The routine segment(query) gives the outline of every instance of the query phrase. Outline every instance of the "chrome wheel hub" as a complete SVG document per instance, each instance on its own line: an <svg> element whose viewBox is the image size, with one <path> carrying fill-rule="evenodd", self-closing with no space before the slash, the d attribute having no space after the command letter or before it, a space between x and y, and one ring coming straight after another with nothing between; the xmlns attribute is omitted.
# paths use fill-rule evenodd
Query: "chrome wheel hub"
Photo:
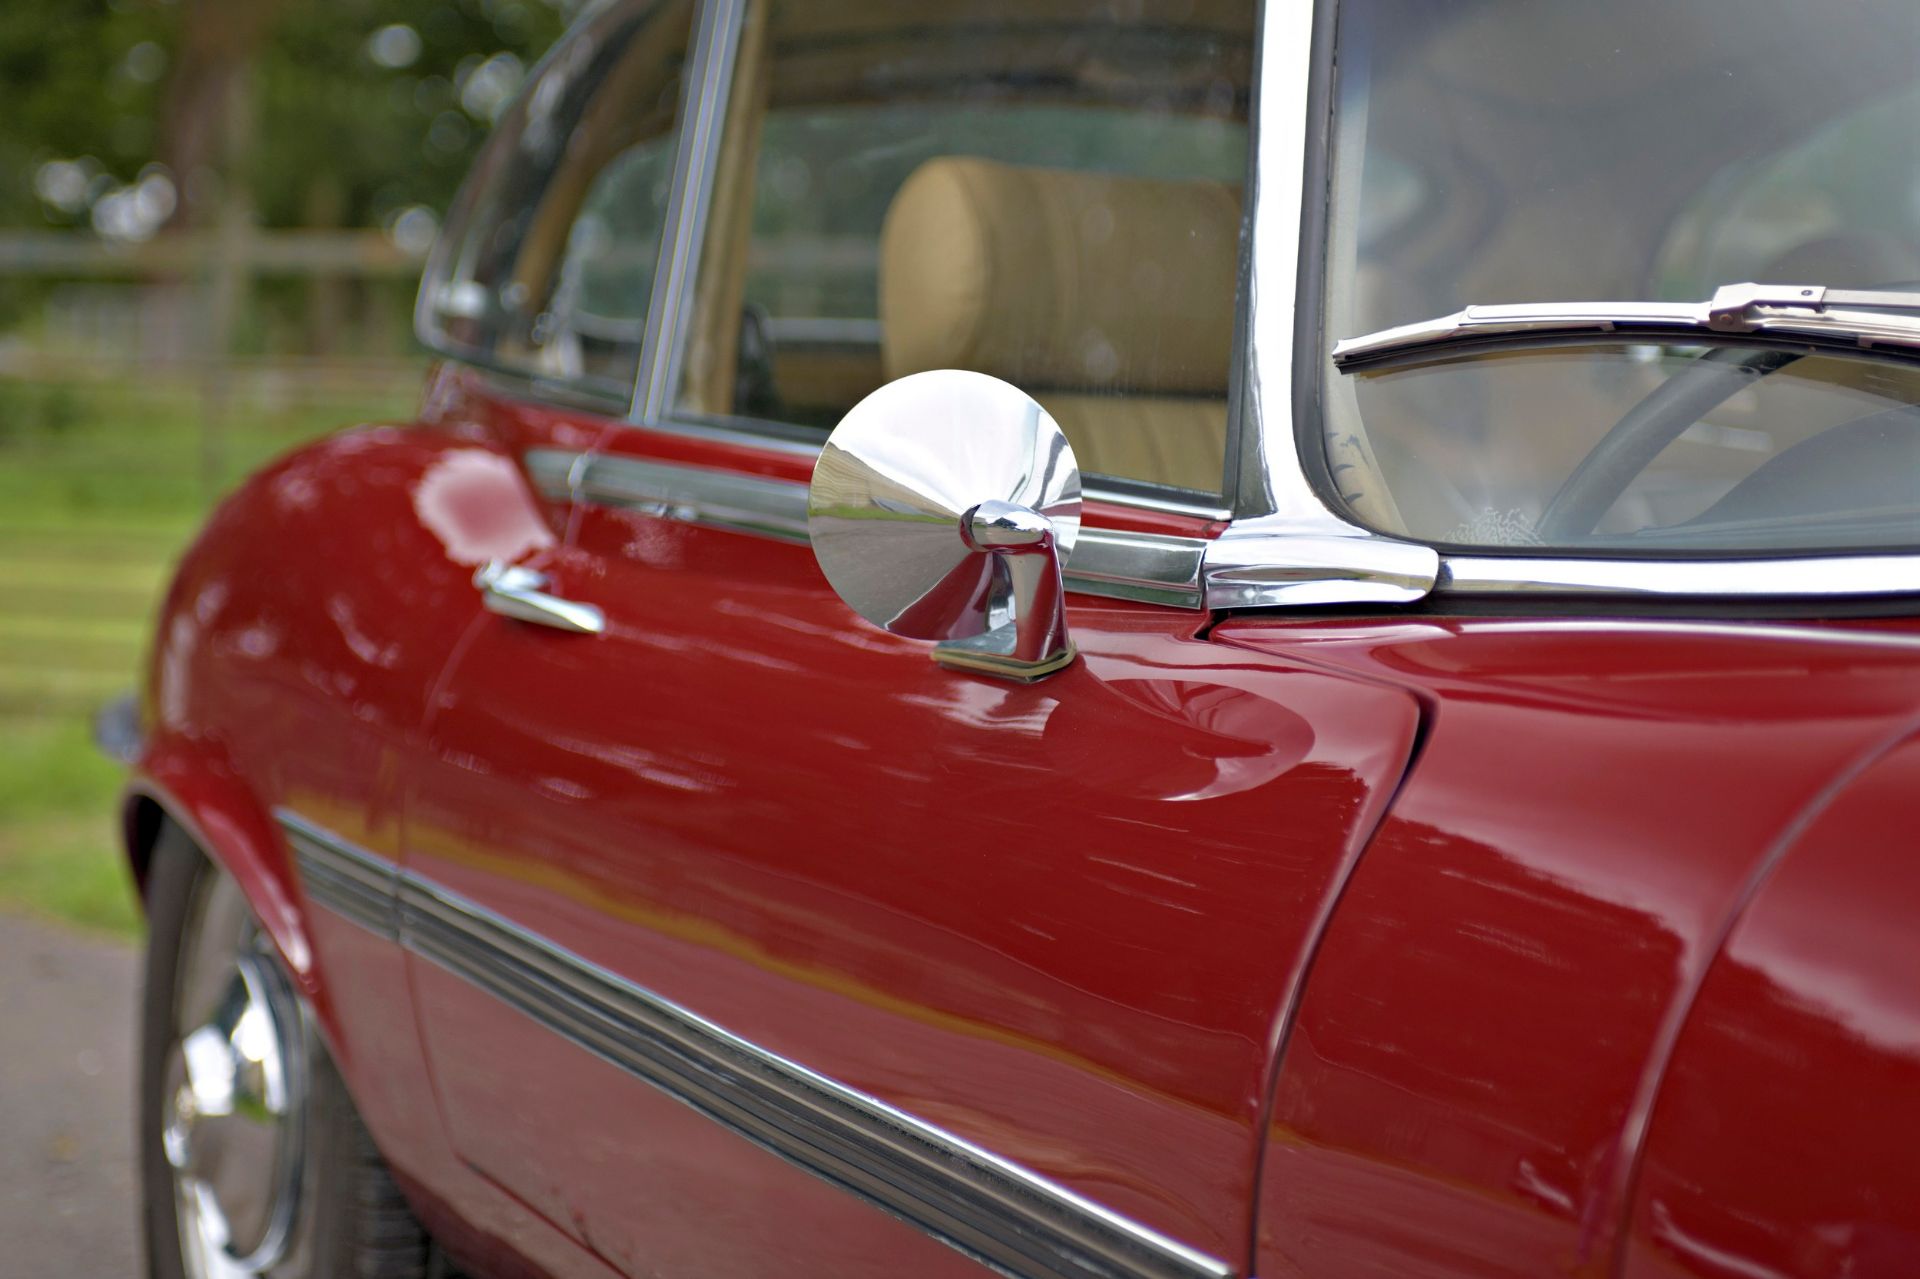
<svg viewBox="0 0 1920 1279"><path fill-rule="evenodd" d="M173 1174L183 1260L195 1279L259 1273L284 1257L298 1208L307 1104L306 1041L299 1005L280 968L264 951L232 880L217 872L192 916L184 942L176 996L178 1036L168 1055L162 1102L162 1149Z"/></svg>

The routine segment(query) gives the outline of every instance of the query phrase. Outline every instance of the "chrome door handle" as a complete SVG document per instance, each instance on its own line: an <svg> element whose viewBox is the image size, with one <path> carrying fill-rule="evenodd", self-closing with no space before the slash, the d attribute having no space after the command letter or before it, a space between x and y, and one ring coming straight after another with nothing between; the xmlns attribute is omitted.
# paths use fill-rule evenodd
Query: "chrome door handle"
<svg viewBox="0 0 1920 1279"><path fill-rule="evenodd" d="M605 630L605 616L599 608L567 600L545 592L548 580L544 574L526 567L491 561L476 571L472 581L481 594L484 607L497 614L571 633L598 634Z"/></svg>

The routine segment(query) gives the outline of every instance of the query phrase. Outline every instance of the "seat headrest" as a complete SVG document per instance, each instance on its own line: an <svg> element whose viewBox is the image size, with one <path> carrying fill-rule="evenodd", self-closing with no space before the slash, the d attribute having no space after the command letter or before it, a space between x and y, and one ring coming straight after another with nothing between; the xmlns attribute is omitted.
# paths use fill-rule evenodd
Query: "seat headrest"
<svg viewBox="0 0 1920 1279"><path fill-rule="evenodd" d="M890 379L929 369L960 368L989 373L1030 391L1049 389L1225 396L1231 355L1240 200L1238 188L1214 181L1176 181L1012 166L970 157L940 157L922 164L898 190L887 213L881 239L879 302L885 375Z"/></svg>

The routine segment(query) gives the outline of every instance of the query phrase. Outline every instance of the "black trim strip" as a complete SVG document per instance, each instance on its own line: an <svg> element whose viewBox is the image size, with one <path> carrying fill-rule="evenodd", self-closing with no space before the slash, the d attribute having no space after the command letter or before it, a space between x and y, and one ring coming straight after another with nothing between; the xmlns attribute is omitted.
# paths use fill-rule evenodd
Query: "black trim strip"
<svg viewBox="0 0 1920 1279"><path fill-rule="evenodd" d="M288 810L275 812L292 845L309 898L388 938L514 1007L553 1032L679 1100L750 1141L1014 1279L1231 1279L1232 1269L944 1131L761 1048L431 882L355 847Z"/></svg>

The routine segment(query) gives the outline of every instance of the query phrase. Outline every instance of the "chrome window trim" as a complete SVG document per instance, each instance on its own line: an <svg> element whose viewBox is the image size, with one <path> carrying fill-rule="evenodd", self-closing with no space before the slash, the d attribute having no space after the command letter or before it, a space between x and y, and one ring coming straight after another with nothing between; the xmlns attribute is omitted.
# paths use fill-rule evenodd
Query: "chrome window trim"
<svg viewBox="0 0 1920 1279"><path fill-rule="evenodd" d="M1023 1279L1233 1279L1228 1266L975 1144L738 1036L669 999L602 968L424 877L388 862L282 807L274 815L293 848L308 899L372 930L523 1013L535 1022L769 1151L1005 1275Z"/></svg>
<svg viewBox="0 0 1920 1279"><path fill-rule="evenodd" d="M1408 603L1429 594L1439 578L1439 554L1428 546L1385 538L1348 520L1325 505L1309 481L1295 437L1296 354L1318 345L1315 336L1298 329L1302 280L1315 277L1310 256L1322 247L1308 242L1308 199L1324 201L1318 156L1309 147L1327 122L1312 115L1330 109L1319 79L1316 39L1325 39L1332 12L1327 0L1316 3L1265 3L1262 8L1253 115L1254 176L1249 185L1251 240L1246 297L1247 352L1241 406L1239 464L1232 523L1207 549L1203 571L1205 605L1210 609Z"/></svg>
<svg viewBox="0 0 1920 1279"><path fill-rule="evenodd" d="M652 419L630 418L627 425L648 431L757 448L816 459L825 443L807 428L781 422L744 418L696 418L667 414ZM1114 477L1083 473L1083 499L1144 511L1223 522L1231 517L1231 511L1214 495Z"/></svg>
<svg viewBox="0 0 1920 1279"><path fill-rule="evenodd" d="M668 204L672 212L664 230L647 312L647 323L629 416L632 421L648 421L659 417L677 384L709 208L746 4L755 0L698 0L679 126L679 140Z"/></svg>
<svg viewBox="0 0 1920 1279"><path fill-rule="evenodd" d="M457 265L452 259L462 246L481 195L489 160L500 147L497 131L481 148L472 169L464 176L424 262L412 316L413 335L425 351L523 387L536 400L616 414L631 404L648 348L643 342L641 357L626 378L583 377L572 379L542 374L537 370L498 359L491 350L468 346L446 337L436 318L442 313L437 298L451 286ZM517 120L525 103L563 51L614 12L610 4L589 4L539 58L524 79L525 87L501 121ZM695 73L684 78L679 118L675 121L676 155L668 208L678 210L683 126L699 77ZM709 0L692 0L696 10L685 65L699 68L701 24ZM659 263L665 252L672 218L664 220L653 279L656 294L659 286ZM651 296L647 318L650 325L653 313Z"/></svg>
<svg viewBox="0 0 1920 1279"><path fill-rule="evenodd" d="M598 454L586 456L574 482L574 500L614 509L626 510L798 543L807 544L807 486L791 481L725 470Z"/></svg>
<svg viewBox="0 0 1920 1279"><path fill-rule="evenodd" d="M1088 527L1084 522L1064 573L1067 591L1197 610L1203 609L1201 569L1208 544L1206 539Z"/></svg>
<svg viewBox="0 0 1920 1279"><path fill-rule="evenodd" d="M689 98L681 120L694 118L692 95L699 86L698 131L683 128L670 205L675 211L663 241L635 393L628 420L632 427L817 457L822 443L784 433L806 429L788 423L742 418L720 421L691 419L676 412L675 398L683 366L688 315L697 281L719 150L723 140L736 56L745 25L746 5L766 0L700 0L700 19L690 60L699 70L688 82ZM1200 494L1122 477L1109 477L1125 487L1083 486L1084 497L1137 509L1224 520L1230 512L1232 463L1239 446L1240 414L1234 410L1246 361L1236 357L1230 364L1229 411L1221 494ZM1235 316L1236 356L1244 353L1244 316ZM1254 182L1253 153L1249 150L1248 185Z"/></svg>
<svg viewBox="0 0 1920 1279"><path fill-rule="evenodd" d="M1368 530L1326 503L1310 478L1303 449L1319 446L1301 430L1315 408L1306 397L1326 343L1304 323L1319 315L1320 301L1303 293L1303 281L1317 281L1319 212L1325 210L1327 153L1331 87L1323 83L1337 1L1261 5L1247 203L1249 232L1237 329L1243 348L1230 398L1227 510L1168 490L1157 496L1089 483L1086 498L1142 510L1228 521L1218 539L1175 539L1177 554L1141 535L1088 529L1067 575L1070 590L1200 609L1246 609L1408 603L1427 597L1545 596L1647 599L1866 598L1920 594L1920 553L1869 552L1677 559L1449 551ZM669 220L628 421L636 428L813 458L821 443L738 422L688 420L670 411L714 167L746 0L704 0L698 11ZM742 509L697 487L692 502L670 509L642 483L636 497L615 466L610 497L633 508L655 500L666 514L791 540L793 498L769 493ZM586 389L495 366L485 376L508 392L618 414L620 407ZM475 366L474 354L428 343L450 359ZM1201 559L1191 582L1181 569L1192 551Z"/></svg>
<svg viewBox="0 0 1920 1279"><path fill-rule="evenodd" d="M1560 594L1606 597L1733 599L1797 598L1844 599L1920 595L1920 552L1725 559L1538 558L1472 554L1448 555L1443 559L1438 589L1449 594L1471 595Z"/></svg>
<svg viewBox="0 0 1920 1279"><path fill-rule="evenodd" d="M542 496L750 534L801 545L807 545L807 486L794 481L672 462L553 449L535 449L524 456L529 476ZM1070 592L1196 609L1202 608L1200 570L1207 539L1083 526L1064 575Z"/></svg>
<svg viewBox="0 0 1920 1279"><path fill-rule="evenodd" d="M1314 4L1265 4L1255 109L1256 181L1249 187L1252 219L1249 345L1240 476L1231 525L1206 551L1205 604L1215 609L1407 603L1426 597L1548 596L1690 600L1781 598L1839 599L1920 594L1920 553L1821 553L1811 548L1790 553L1706 559L1595 557L1569 553L1501 555L1497 548L1460 554L1366 529L1323 500L1310 478L1304 450L1320 447L1318 409L1310 394L1328 346L1314 326L1321 312L1318 261L1332 141L1332 38L1339 0L1319 0Z"/></svg>

